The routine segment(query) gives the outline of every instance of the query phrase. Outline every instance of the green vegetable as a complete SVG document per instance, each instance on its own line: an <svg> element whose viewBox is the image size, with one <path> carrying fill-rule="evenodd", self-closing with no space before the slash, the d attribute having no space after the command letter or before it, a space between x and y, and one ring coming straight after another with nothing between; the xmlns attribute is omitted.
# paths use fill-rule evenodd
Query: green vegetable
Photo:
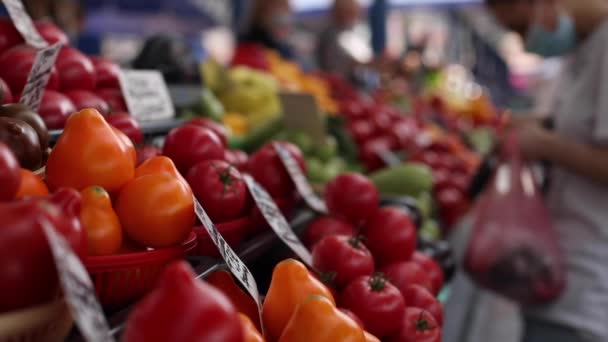
<svg viewBox="0 0 608 342"><path fill-rule="evenodd" d="M442 234L440 228L438 224L435 220L431 219L426 219L428 220L425 220L418 234L422 237L432 241L436 241L440 239Z"/></svg>
<svg viewBox="0 0 608 342"><path fill-rule="evenodd" d="M243 137L231 137L229 140L229 144L230 148L243 150L250 153L254 151L265 143L270 140L282 131L284 126L282 118L278 117L271 120L262 125L255 128L247 135Z"/></svg>
<svg viewBox="0 0 608 342"><path fill-rule="evenodd" d="M222 121L223 116L225 111L223 105L209 89L203 87L202 91L200 101L196 109L204 116L208 117L216 121Z"/></svg>
<svg viewBox="0 0 608 342"><path fill-rule="evenodd" d="M381 194L386 195L405 195L413 197L417 197L422 193L431 191L433 186L433 179L431 170L425 165L418 163L405 163L405 164L389 167L376 172L370 175L370 179L374 182Z"/></svg>

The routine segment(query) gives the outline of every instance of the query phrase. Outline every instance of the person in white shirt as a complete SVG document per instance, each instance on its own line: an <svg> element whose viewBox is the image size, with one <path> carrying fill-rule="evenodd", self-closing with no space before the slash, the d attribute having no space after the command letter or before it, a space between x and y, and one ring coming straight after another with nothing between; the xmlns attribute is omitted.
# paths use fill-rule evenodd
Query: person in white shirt
<svg viewBox="0 0 608 342"><path fill-rule="evenodd" d="M565 255L567 274L567 287L561 297L554 302L544 306L523 308L525 325L523 341L528 342L549 342L608 341L608 0L485 0L490 10L502 24L523 36L528 51L547 57L565 56L565 66L559 82L557 95L551 111L555 129L548 130L532 120L515 123L513 128L519 132L522 155L533 161L547 161L552 164L550 175L551 182L546 200Z"/></svg>

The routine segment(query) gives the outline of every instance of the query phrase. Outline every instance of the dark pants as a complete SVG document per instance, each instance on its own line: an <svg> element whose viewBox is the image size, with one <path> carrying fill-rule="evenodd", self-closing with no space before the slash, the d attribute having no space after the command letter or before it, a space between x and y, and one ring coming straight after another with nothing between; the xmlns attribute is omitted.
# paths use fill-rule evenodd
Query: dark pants
<svg viewBox="0 0 608 342"><path fill-rule="evenodd" d="M526 318L524 321L524 334L521 342L593 342L593 340L587 339L579 332L571 328L553 323L543 321L535 319Z"/></svg>

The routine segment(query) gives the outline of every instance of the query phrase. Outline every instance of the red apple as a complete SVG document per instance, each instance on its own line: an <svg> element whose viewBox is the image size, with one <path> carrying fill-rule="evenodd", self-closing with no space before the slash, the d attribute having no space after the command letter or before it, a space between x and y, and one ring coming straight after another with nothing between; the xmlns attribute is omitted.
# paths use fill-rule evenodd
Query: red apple
<svg viewBox="0 0 608 342"><path fill-rule="evenodd" d="M65 93L65 94L74 104L77 110L88 108L94 108L98 110L101 114L108 114L110 110L108 103L98 96L91 91L83 90L72 90Z"/></svg>
<svg viewBox="0 0 608 342"><path fill-rule="evenodd" d="M61 89L64 91L76 89L87 90L93 90L96 86L96 82L95 67L88 57L76 49L68 46L61 49L56 62L56 66L59 73L60 83Z"/></svg>
<svg viewBox="0 0 608 342"><path fill-rule="evenodd" d="M65 95L52 90L46 90L43 96L38 113L42 117L48 129L63 129L69 116L76 111L76 108L72 101Z"/></svg>

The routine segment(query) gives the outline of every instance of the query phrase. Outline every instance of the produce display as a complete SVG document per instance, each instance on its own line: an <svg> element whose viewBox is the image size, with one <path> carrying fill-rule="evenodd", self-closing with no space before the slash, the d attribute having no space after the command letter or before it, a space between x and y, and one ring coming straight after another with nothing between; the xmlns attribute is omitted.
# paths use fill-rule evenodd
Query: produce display
<svg viewBox="0 0 608 342"><path fill-rule="evenodd" d="M67 272L54 264L56 246L47 235L50 228L67 241L67 249L81 262L93 285L83 291L99 301L103 318L121 317L114 337L120 341L369 342L440 342L445 321L443 307L456 266L446 234L470 210L469 185L485 153L491 151L494 133L502 124L502 118L484 95L466 101L441 85L451 73L437 74L422 92L409 91L406 80L394 80L372 93L359 90L345 80L332 75L307 73L274 52L250 44L240 45L231 65L224 67L212 62L200 65L205 81L197 105L180 111L181 120L171 120L171 127L153 134L129 112L119 81L121 71L117 64L97 56L87 56L69 44L67 36L49 21L34 24L46 41L63 43L36 111L19 102L38 50L26 44L10 19L0 19L0 165L0 248L3 254L0 263L0 318L57 303L66 306L75 294L61 281ZM321 136L307 128L286 130L285 119L290 108L283 108L280 95L285 91L313 95L325 130ZM82 332L81 316L73 309L67 325L77 325L70 337ZM270 195L270 204L257 199L253 181ZM272 275L264 279L260 258L271 265ZM328 210L307 208L311 195ZM250 296L252 283L259 283L260 299ZM294 218L308 217L296 227ZM0 323L0 340L7 338ZM301 246L297 250L284 240Z"/></svg>

